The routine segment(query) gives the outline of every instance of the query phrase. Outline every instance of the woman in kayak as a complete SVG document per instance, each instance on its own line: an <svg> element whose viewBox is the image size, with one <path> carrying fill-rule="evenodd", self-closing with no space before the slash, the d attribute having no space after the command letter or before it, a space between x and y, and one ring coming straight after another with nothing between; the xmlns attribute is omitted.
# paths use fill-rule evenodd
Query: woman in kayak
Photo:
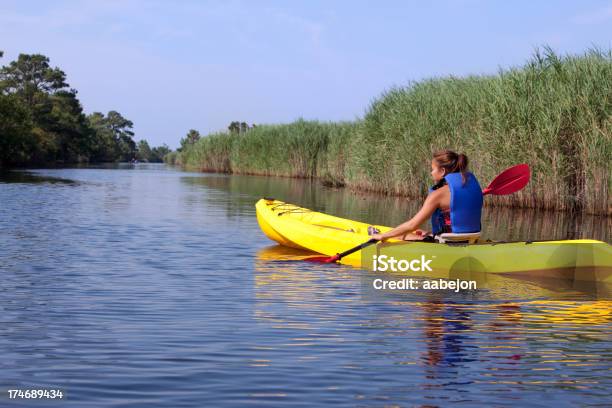
<svg viewBox="0 0 612 408"><path fill-rule="evenodd" d="M470 233L479 232L481 227L480 221L483 202L483 196L481 188L475 176L467 170L469 160L465 154L458 154L449 150L444 150L434 153L431 165L431 175L435 183L431 189L422 207L413 218L387 232L372 234L372 238L382 241L392 238L407 240L430 240L443 233ZM432 229L431 234L417 228L431 217Z"/></svg>

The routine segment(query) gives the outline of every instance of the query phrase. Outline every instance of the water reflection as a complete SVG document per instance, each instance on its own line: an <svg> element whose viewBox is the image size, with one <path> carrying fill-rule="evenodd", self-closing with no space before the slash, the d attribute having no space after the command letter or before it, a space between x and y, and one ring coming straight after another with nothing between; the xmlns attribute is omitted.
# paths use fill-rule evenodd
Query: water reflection
<svg viewBox="0 0 612 408"><path fill-rule="evenodd" d="M69 185L78 183L76 181L69 179L45 175L41 175L30 172L24 171L0 171L0 183L10 183L29 184L48 183L57 184L55 183Z"/></svg>
<svg viewBox="0 0 612 408"><path fill-rule="evenodd" d="M309 358L325 362L325 357L311 351L334 344L360 344L360 352L344 369L369 379L371 386L360 394L363 400L384 399L401 394L411 403L426 403L428 398L413 398L415 383L422 390L427 391L433 405L462 401L476 403L484 400L490 405L509 403L500 394L500 390L524 392L516 400L519 405L530 404L529 393L541 391L542 387L551 387L574 402L580 400L579 396L568 391L595 392L606 388L611 379L609 343L612 339L609 329L612 319L612 300L588 300L589 296L579 293L573 288L551 290L518 280L503 278L490 286L481 297L459 303L459 297L439 296L425 291L413 293L411 300L355 297L360 290L355 276L361 272L344 266L322 268L299 262L309 253L279 246L270 246L259 251L255 263L255 317L263 324L273 328L290 330L296 343L310 347ZM342 327L345 316L360 316L361 326ZM269 345L270 354L280 353L292 343ZM387 371L386 383L376 385L377 371ZM552 293L575 300L548 298ZM508 292L512 292L518 300L507 299ZM275 357L269 357L266 364L275 364ZM390 381L389 373L394 373L397 377Z"/></svg>
<svg viewBox="0 0 612 408"><path fill-rule="evenodd" d="M207 190L215 190L232 196L231 202L226 202L228 216L252 214L254 203L262 197L271 197L315 210L355 220L382 225L396 225L404 221L418 210L421 203L407 198L384 196L345 189L336 189L323 186L317 181L287 178L252 176L202 175L204 176L182 176L181 182L193 186L199 186ZM495 208L485 207L483 214L483 237L498 240L514 241L529 240L590 238L609 242L612 229L612 217L598 217L585 214L524 209ZM208 204L219 205L212 196Z"/></svg>
<svg viewBox="0 0 612 408"><path fill-rule="evenodd" d="M431 301L439 301L450 300L459 302L472 301L505 301L539 299L544 298L562 300L603 300L612 298L612 285L600 282L541 278L529 275L477 273L472 272L434 273L422 277L400 273L387 272L383 276L401 278L411 277L418 281L440 278L475 282L478 290L474 291L465 290L456 293L451 291L436 291L430 292ZM286 279L302 279L309 274L302 274L303 270L334 273L334 278L347 277L360 280L361 284L360 294L368 299L381 297L398 301L420 301L419 291L399 291L395 290L383 291L375 290L372 286L373 280L381 276L369 271L359 270L346 266L324 264L316 266L303 260L314 255L313 253L277 245L272 245L258 250L255 271L270 271L270 273L255 274L256 284L268 284L267 280ZM293 293L290 291L281 295Z"/></svg>

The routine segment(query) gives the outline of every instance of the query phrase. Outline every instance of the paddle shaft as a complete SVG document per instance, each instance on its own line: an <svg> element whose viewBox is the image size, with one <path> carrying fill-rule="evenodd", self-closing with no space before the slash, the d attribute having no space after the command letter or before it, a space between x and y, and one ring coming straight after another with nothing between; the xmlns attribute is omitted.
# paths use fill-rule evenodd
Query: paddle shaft
<svg viewBox="0 0 612 408"><path fill-rule="evenodd" d="M371 239L355 247L341 253L337 254L333 257L335 261L339 260L344 257L349 255L362 249L378 242L379 241L375 239Z"/></svg>

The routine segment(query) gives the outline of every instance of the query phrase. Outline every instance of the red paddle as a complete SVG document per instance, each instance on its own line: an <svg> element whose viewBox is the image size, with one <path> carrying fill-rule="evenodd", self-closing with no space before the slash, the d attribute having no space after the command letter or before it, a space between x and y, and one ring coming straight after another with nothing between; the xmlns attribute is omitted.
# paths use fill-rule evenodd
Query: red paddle
<svg viewBox="0 0 612 408"><path fill-rule="evenodd" d="M519 164L507 169L498 175L483 191L483 195L493 194L494 195L506 195L511 194L520 190L529 182L530 176L530 169L528 164ZM346 251L330 257L326 256L317 256L303 259L310 262L331 263L336 262L342 258L377 242L374 238Z"/></svg>
<svg viewBox="0 0 612 408"><path fill-rule="evenodd" d="M507 169L500 174L490 183L488 187L483 190L483 195L491 194L496 195L506 195L511 194L520 190L529 182L531 173L528 164L519 164Z"/></svg>

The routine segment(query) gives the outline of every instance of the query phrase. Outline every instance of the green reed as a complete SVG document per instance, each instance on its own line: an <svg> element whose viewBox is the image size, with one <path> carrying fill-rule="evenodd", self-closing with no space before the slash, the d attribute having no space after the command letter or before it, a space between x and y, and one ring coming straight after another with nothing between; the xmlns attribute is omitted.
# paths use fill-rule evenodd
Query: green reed
<svg viewBox="0 0 612 408"><path fill-rule="evenodd" d="M612 209L610 197L612 150L612 52L593 49L581 55L558 56L549 47L539 51L522 67L500 70L497 75L433 78L390 89L373 101L363 119L355 122L329 123L300 120L288 124L259 126L242 134L219 133L204 138L178 155L176 163L199 170L298 177L320 178L325 184L413 197L423 197L430 183L429 166L432 151L447 148L468 154L471 169L485 185L504 168L519 163L528 162L532 169L532 180L524 190L511 196L487 198L488 204L564 210L583 210L590 213L610 214Z"/></svg>

